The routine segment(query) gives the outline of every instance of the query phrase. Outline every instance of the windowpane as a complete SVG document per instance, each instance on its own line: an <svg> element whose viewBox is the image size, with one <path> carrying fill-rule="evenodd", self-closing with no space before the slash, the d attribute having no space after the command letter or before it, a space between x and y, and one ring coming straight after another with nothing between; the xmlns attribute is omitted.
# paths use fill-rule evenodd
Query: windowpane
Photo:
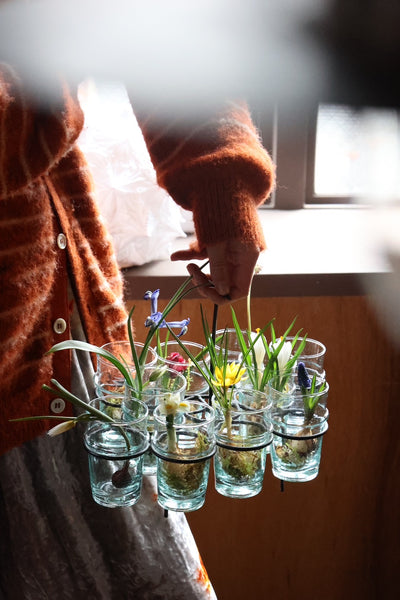
<svg viewBox="0 0 400 600"><path fill-rule="evenodd" d="M338 203L342 197L376 196L387 199L400 194L400 142L398 113L394 110L368 109L355 109L347 106L333 105L321 105L318 110L316 134L314 180L314 197L338 197Z"/></svg>

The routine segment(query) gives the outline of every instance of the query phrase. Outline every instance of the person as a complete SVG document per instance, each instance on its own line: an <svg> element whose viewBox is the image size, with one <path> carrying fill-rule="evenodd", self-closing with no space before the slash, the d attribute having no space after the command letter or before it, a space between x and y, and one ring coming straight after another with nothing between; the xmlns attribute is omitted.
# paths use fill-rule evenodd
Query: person
<svg viewBox="0 0 400 600"><path fill-rule="evenodd" d="M90 355L79 352L46 354L53 344L68 338L84 339L98 346L116 340L127 339L127 317L123 295L123 281L114 256L112 241L99 214L88 166L75 142L83 126L83 116L75 94L60 81L57 99L49 108L39 95L26 94L22 80L10 65L0 64L0 339L2 351L0 359L0 599L84 598L93 599L132 598L174 600L196 600L216 597L203 568L184 516L175 512L166 520L155 501L154 482L146 477L141 501L132 508L108 510L92 502L88 481L87 460L78 428L51 440L45 433L50 423L41 420L11 423L11 419L32 415L67 416L72 409L59 398L50 397L41 387L54 378L85 401L93 397L93 366ZM166 189L177 203L193 212L197 240L191 248L173 254L172 260L210 259L210 277L203 274L193 263L188 268L197 283L207 284L202 293L217 304L232 301L247 294L257 256L265 244L256 209L267 198L274 183L274 166L259 138L246 105L231 102L194 129L187 123L162 123L156 114L138 116L160 186Z"/></svg>
<svg viewBox="0 0 400 600"><path fill-rule="evenodd" d="M209 258L212 287L207 287L208 278L195 264L189 264L188 270L198 285L204 284L199 293L218 304L237 300L247 295L259 253L266 247L256 208L265 201L271 190L274 179L274 169L269 155L262 145L246 105L230 102L219 110L214 106L203 114L203 122L196 124L195 138L190 128L190 116L182 114L164 129L160 126L161 118L153 108L151 115L142 116L141 111L135 112L144 135L152 161L156 169L158 182L180 206L193 212L197 241L187 250L176 252L171 256L171 260L187 260Z"/></svg>

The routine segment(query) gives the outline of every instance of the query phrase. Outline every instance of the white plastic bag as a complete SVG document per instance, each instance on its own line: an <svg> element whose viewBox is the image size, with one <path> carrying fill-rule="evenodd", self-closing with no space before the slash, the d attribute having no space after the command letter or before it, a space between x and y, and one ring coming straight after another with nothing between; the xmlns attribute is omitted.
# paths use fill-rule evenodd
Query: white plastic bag
<svg viewBox="0 0 400 600"><path fill-rule="evenodd" d="M113 240L118 263L121 268L143 264L156 260L168 258L171 252L171 244L174 239L186 236L181 225L184 221L183 213L166 192L157 185L155 172L148 153L142 134L135 117L124 86L118 83L96 85L91 80L82 84L79 89L79 99L85 115L85 126L78 140L78 144L86 157L94 179L99 206Z"/></svg>

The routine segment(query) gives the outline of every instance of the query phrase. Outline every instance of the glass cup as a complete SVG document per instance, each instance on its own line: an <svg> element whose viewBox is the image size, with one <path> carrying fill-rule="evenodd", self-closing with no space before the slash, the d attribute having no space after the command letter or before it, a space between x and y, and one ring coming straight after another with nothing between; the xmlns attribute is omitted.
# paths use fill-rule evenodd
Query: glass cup
<svg viewBox="0 0 400 600"><path fill-rule="evenodd" d="M322 369L324 365L324 361L326 353L326 348L324 344L316 340L307 337L304 347L301 354L297 359L298 362L304 362L307 368L313 368L317 370ZM294 345L292 353L294 354L304 338L299 337ZM292 336L288 336L285 340L293 344L294 337Z"/></svg>
<svg viewBox="0 0 400 600"><path fill-rule="evenodd" d="M100 420L89 421L84 434L84 442L88 455L90 480L92 495L95 502L109 508L116 507L131 506L139 500L141 493L143 460L144 454L149 445L149 437L147 431L147 406L141 401L123 401L122 405L117 407L113 404L108 404L105 397L92 400L90 405L111 417L115 422L107 422Z"/></svg>
<svg viewBox="0 0 400 600"><path fill-rule="evenodd" d="M237 390L230 411L223 412L219 406L216 411L216 453L214 459L215 486L218 493L231 498L248 498L256 495L262 490L266 461L267 449L272 439L270 417L271 401L265 392L245 388Z"/></svg>
<svg viewBox="0 0 400 600"><path fill-rule="evenodd" d="M188 355L178 342L175 341L161 342L159 350L154 349L157 353L159 363L164 364L169 368L175 370L183 375L186 379L187 383L186 390L186 394L191 396L207 394L208 389L208 384L204 379L200 372L190 359ZM204 346L193 342L184 342L184 343L191 355L195 357L201 365L205 362L209 363L209 357L208 353L204 353Z"/></svg>
<svg viewBox="0 0 400 600"><path fill-rule="evenodd" d="M266 388L266 392L272 403L272 407L284 408L289 406L302 398L302 394L298 379L298 372L297 368L293 368L290 372L286 372L283 378L276 376L272 377L268 382ZM307 368L307 372L311 382L315 376L315 392L318 396L318 402L326 407L328 396L327 392L329 386L325 378L325 371L321 368L317 369Z"/></svg>
<svg viewBox="0 0 400 600"><path fill-rule="evenodd" d="M119 382L117 381L113 383L105 383L97 385L97 393L99 398L104 398L108 404L121 405L123 400L125 397L125 382Z"/></svg>
<svg viewBox="0 0 400 600"><path fill-rule="evenodd" d="M293 394L291 403L283 402L284 403L274 402L271 411L271 421L273 429L273 438L271 448L272 471L274 476L283 481L305 482L311 480L318 476L320 462L323 436L328 428L328 418L329 414L326 404L329 387L326 383L326 389L313 395L320 401L315 407L314 414L310 417L305 408L302 394L298 390Z"/></svg>
<svg viewBox="0 0 400 600"><path fill-rule="evenodd" d="M215 415L213 408L203 401L195 400L187 400L187 407L184 411L177 413L171 420L171 415L164 414L162 406L157 406L154 411L154 433L151 440L152 451L157 457L157 472L158 502L163 508L168 510L188 512L197 510L204 504L209 475L210 459L215 451L214 422Z"/></svg>
<svg viewBox="0 0 400 600"><path fill-rule="evenodd" d="M153 432L153 415L155 407L169 398L173 394L179 394L180 400L184 399L186 387L186 379L182 374L172 369L165 368L162 364L144 368L141 375L142 379L141 387L126 386L126 398L138 398L145 403L148 409L148 417L147 424L148 430L151 439ZM155 475L157 470L157 461L150 447L145 454L143 470L144 475Z"/></svg>
<svg viewBox="0 0 400 600"><path fill-rule="evenodd" d="M315 376L315 379L317 388L318 390L325 381L326 383L326 373L323 367L320 366L313 362L311 363L306 360L302 360L303 363L306 369L308 376L311 382ZM296 373L294 377L294 382L295 380L296 387L299 387L297 372L296 368Z"/></svg>
<svg viewBox="0 0 400 600"><path fill-rule="evenodd" d="M228 362L241 362L243 357L242 350L238 340L236 330L233 328L229 328L225 329L220 329L216 331L216 340L215 344L217 351L222 348L227 350L227 358ZM247 331L241 330L242 333L247 346L248 346L248 336Z"/></svg>
<svg viewBox="0 0 400 600"><path fill-rule="evenodd" d="M96 392L101 396L101 386L105 384L118 383L124 386L124 379L120 371L108 360L101 356L97 355L97 369L95 377ZM108 351L118 359L125 363L131 371L135 371L135 364L132 355L131 346L129 341L115 341L103 345L101 348ZM153 348L149 347L146 354L146 358L144 366L149 366L154 365L157 361L157 356ZM136 341L134 345L138 356L143 350L144 344Z"/></svg>

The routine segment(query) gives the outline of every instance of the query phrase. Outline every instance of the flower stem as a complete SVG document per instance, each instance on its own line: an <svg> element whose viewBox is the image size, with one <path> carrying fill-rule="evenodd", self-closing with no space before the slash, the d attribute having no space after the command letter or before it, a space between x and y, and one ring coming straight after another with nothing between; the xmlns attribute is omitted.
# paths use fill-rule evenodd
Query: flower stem
<svg viewBox="0 0 400 600"><path fill-rule="evenodd" d="M168 451L171 452L176 452L177 447L177 443L176 432L174 426L174 414L170 414L166 416L166 422L168 441Z"/></svg>
<svg viewBox="0 0 400 600"><path fill-rule="evenodd" d="M226 427L228 437L231 438L232 436L232 416L230 408L225 411L224 418L224 427Z"/></svg>
<svg viewBox="0 0 400 600"><path fill-rule="evenodd" d="M248 332L251 332L252 330L251 315L251 286L247 296L246 306L247 304L247 322Z"/></svg>

